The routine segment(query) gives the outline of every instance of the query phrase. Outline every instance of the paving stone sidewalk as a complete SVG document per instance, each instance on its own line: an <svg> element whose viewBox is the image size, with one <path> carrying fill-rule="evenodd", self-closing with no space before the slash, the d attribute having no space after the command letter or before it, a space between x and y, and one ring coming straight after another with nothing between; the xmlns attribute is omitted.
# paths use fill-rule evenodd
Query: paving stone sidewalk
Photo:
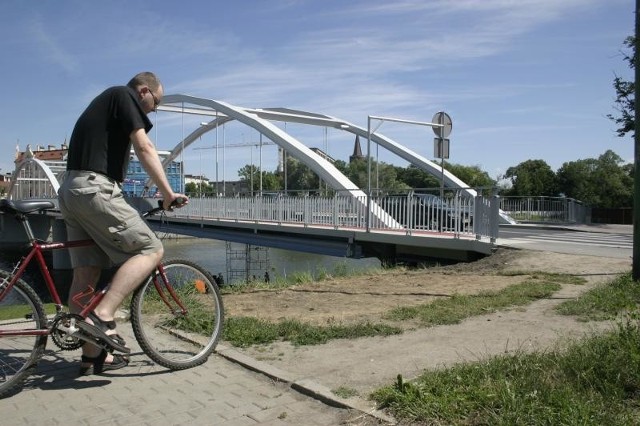
<svg viewBox="0 0 640 426"><path fill-rule="evenodd" d="M240 359L242 364L230 360L238 354L227 347L225 356L214 354L203 366L181 371L170 371L153 363L138 347L128 324L120 324L119 329L132 349L131 362L128 367L101 375L78 377L80 351L61 351L51 341L35 375L28 379L21 391L0 400L0 422L3 426L56 424L73 425L223 425L304 425L377 424L357 410L338 407L321 398L308 396L307 389L314 391L314 383L308 383L297 390L291 383L272 379L285 373L274 370L266 374L259 372L261 364L247 357ZM318 389L320 395L324 389Z"/></svg>

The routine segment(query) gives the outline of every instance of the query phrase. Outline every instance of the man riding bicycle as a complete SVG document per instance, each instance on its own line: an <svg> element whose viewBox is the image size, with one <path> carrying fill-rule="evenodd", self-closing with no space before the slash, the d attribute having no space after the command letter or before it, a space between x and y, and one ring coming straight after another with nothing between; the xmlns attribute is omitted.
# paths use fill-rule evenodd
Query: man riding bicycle
<svg viewBox="0 0 640 426"><path fill-rule="evenodd" d="M147 134L153 126L147 115L156 110L164 93L162 84L152 72L141 72L131 79L127 85L108 88L92 101L76 122L69 144L67 169L58 194L60 209L66 224L68 240L93 239L97 244L91 248L70 249L73 277L69 299L69 310L76 314L80 309L70 298L95 286L103 269L118 265L118 269L110 282L108 291L98 306L88 317L88 324L83 329L95 337L106 340L116 349L126 348L124 340L116 333L115 313L125 298L152 272L163 256L163 245L135 209L124 200L121 184L125 178L132 146L144 168L163 196L163 207L168 210L178 198L184 205L189 199L183 194L174 193L169 183L154 145ZM91 374L126 367L129 358L122 355L113 355L95 345L84 343L80 375Z"/></svg>

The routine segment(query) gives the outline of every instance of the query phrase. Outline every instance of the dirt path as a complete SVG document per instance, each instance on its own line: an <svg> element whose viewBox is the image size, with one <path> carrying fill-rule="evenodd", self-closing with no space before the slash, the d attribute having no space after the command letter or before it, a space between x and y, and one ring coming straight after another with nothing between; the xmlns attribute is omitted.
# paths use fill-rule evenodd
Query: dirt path
<svg viewBox="0 0 640 426"><path fill-rule="evenodd" d="M229 315L249 315L272 320L294 318L319 324L331 322L345 323L369 320L379 322L382 314L394 307L418 304L454 294L470 294L485 290L497 290L528 279L526 275L499 275L505 272L534 272L539 271L576 274L588 280L586 285L566 285L550 299L541 300L530 305L469 319L460 324L410 330L396 336L332 341L323 345L295 347L287 342L243 349L246 354L301 377L309 378L331 389L343 387L357 391L361 398L366 398L371 391L394 381L398 374L411 379L424 370L513 351L545 348L566 336L579 336L598 327L607 326L581 323L571 318L554 314L552 308L566 298L571 298L599 283L631 269L631 259L616 259L542 252L506 250L500 249L495 255L473 263L406 272L383 272L365 277L341 278L284 290L225 296L225 307Z"/></svg>

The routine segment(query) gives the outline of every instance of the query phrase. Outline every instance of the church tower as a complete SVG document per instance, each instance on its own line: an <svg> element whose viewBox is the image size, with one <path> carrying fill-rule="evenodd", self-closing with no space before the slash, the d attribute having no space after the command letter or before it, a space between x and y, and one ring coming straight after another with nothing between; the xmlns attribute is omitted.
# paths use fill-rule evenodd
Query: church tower
<svg viewBox="0 0 640 426"><path fill-rule="evenodd" d="M351 163L359 159L364 159L364 156L363 156L359 138L359 135L356 135L353 154L349 157L349 162Z"/></svg>

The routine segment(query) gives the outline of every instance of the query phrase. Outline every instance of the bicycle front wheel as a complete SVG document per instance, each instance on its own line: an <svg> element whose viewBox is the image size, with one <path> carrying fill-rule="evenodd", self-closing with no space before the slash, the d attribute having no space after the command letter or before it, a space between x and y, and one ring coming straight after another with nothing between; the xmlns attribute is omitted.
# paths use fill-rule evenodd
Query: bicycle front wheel
<svg viewBox="0 0 640 426"><path fill-rule="evenodd" d="M131 303L131 319L133 331L140 346L151 359L163 366L173 370L190 368L204 363L214 350L221 335L224 317L223 306L219 288L210 274L197 264L184 260L170 260L163 263L164 275L157 271L140 287L136 290Z"/></svg>
<svg viewBox="0 0 640 426"><path fill-rule="evenodd" d="M10 290L6 289L11 274L5 271L0 271L0 398L18 388L22 383L36 368L37 362L45 348L47 339L46 334L33 334L46 328L46 318L41 300L32 288L22 280L18 280Z"/></svg>

